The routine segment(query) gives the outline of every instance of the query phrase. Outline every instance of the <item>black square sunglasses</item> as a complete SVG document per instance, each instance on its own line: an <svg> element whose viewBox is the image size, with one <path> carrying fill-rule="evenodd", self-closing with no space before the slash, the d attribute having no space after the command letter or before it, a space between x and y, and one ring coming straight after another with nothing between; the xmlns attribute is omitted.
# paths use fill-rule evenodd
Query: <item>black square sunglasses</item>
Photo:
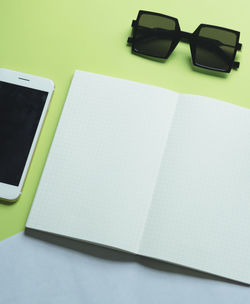
<svg viewBox="0 0 250 304"><path fill-rule="evenodd" d="M171 54L179 42L179 41L188 42L190 46L193 64L196 66L212 70L229 73L233 67L233 69L237 69L240 63L235 61L236 51L241 50L242 44L239 42L240 32L225 28L206 24L200 24L196 30L192 33L181 31L178 20L176 18L161 14L147 11L140 10L138 14L137 19L132 21L132 37L128 37L128 44L131 44L133 53L156 58L167 59Z"/></svg>

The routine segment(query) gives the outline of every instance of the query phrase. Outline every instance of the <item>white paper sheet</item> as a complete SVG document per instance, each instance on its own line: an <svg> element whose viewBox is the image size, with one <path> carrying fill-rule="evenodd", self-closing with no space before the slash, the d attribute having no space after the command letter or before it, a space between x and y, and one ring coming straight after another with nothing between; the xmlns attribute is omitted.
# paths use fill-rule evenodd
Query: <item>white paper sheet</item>
<svg viewBox="0 0 250 304"><path fill-rule="evenodd" d="M125 255L121 252L89 245L84 243L78 246L70 246L78 249L69 249L33 238L20 233L0 243L0 304L53 304L57 303L64 304L94 304L105 303L112 304L153 304L169 303L182 304L223 304L245 304L250 302L250 288L215 279L205 275L190 271L186 269L144 258L140 258L133 255Z"/></svg>

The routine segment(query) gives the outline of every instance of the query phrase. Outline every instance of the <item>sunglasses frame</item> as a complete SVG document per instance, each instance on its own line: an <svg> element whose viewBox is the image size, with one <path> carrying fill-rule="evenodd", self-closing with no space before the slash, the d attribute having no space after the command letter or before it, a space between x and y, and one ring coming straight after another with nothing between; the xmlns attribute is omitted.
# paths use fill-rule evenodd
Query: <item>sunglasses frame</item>
<svg viewBox="0 0 250 304"><path fill-rule="evenodd" d="M136 54L162 59L167 59L172 53L180 41L189 43L193 65L207 69L215 71L224 72L229 73L233 67L233 69L237 69L239 66L239 62L234 61L236 56L237 51L241 50L242 46L239 42L240 36L240 32L226 28L207 24L200 24L193 33L185 32L181 30L178 19L174 17L162 14L143 10L138 11L137 20L133 20L131 25L133 29L132 32L132 37L129 37L127 43L132 45L132 52ZM134 37L136 37L137 32L139 28L139 21L142 15L144 14L162 17L173 20L175 23L176 27L174 31L174 37L171 45L168 51L165 56L150 55L144 54L136 49ZM231 60L227 63L229 68L224 69L208 66L201 64L196 61L196 45L197 41L201 41L202 39L206 39L206 41L212 41L215 39L209 38L204 38L198 35L200 31L203 27L207 27L221 30L226 31L232 33L236 36L236 40L233 54Z"/></svg>

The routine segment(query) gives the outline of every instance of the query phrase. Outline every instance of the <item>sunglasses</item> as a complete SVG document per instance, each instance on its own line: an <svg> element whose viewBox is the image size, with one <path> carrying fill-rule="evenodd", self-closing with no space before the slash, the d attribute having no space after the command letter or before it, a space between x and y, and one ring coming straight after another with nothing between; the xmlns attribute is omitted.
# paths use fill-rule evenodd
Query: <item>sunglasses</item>
<svg viewBox="0 0 250 304"><path fill-rule="evenodd" d="M128 44L131 44L133 53L150 57L166 59L170 56L179 42L179 41L188 42L190 45L193 65L211 70L229 73L232 68L236 70L239 66L239 62L235 61L235 57L238 50L241 50L242 44L239 42L240 32L225 28L206 24L200 24L196 30L192 33L181 31L178 20L176 18L161 14L147 11L140 10L138 14L137 19L132 21L132 37L128 37Z"/></svg>

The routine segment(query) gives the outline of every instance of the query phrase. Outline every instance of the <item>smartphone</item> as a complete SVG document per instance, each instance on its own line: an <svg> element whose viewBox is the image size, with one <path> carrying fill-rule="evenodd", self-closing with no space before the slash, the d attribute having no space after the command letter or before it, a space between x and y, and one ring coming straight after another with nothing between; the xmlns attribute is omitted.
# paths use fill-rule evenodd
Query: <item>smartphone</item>
<svg viewBox="0 0 250 304"><path fill-rule="evenodd" d="M54 88L53 80L5 69L0 69L0 199L10 201L16 201L21 194L24 182L36 145L45 117Z"/></svg>

